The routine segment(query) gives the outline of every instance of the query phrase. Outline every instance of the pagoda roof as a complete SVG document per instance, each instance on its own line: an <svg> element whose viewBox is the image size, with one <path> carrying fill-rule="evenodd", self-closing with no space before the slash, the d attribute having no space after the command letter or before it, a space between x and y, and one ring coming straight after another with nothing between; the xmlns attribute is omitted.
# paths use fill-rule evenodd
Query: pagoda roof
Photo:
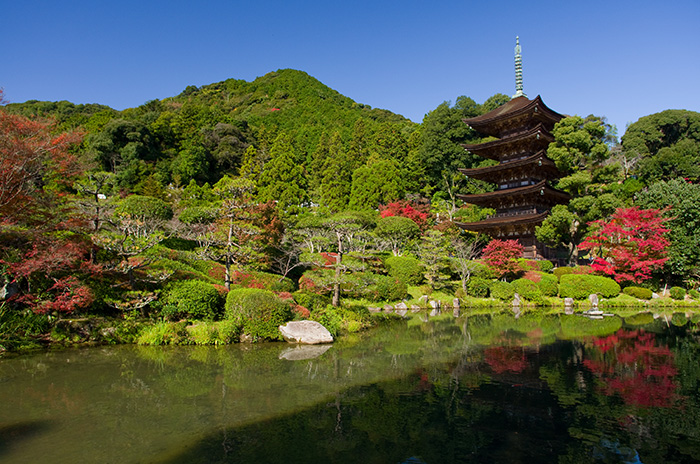
<svg viewBox="0 0 700 464"><path fill-rule="evenodd" d="M529 144L542 145L538 148L543 149L555 139L541 123L536 126L526 131L511 136L496 140L479 144L461 144L466 149L476 155L500 161L503 153L509 153L512 152L506 149L510 146L520 144L527 147Z"/></svg>
<svg viewBox="0 0 700 464"><path fill-rule="evenodd" d="M532 213L504 216L495 216L478 222L462 223L455 223L460 227L464 229L476 232L482 232L490 230L500 230L506 227L513 227L531 224L537 224L542 223L549 213L549 210L541 213Z"/></svg>
<svg viewBox="0 0 700 464"><path fill-rule="evenodd" d="M524 96L520 96L512 99L503 105L485 114L471 118L464 119L464 122L477 131L483 134L499 137L505 128L511 126L508 121L512 119L520 121L514 125L521 125L523 119L533 119L547 123L551 126L565 117L546 106L539 95L531 100Z"/></svg>
<svg viewBox="0 0 700 464"><path fill-rule="evenodd" d="M542 150L529 157L509 162L501 163L497 165L471 169L463 168L457 169L463 174L470 177L478 179L492 179L491 182L497 183L497 180L506 177L510 171L516 171L533 164L538 163L538 168L550 175L550 178L560 178L563 174L556 166L554 162L546 156L546 150Z"/></svg>
<svg viewBox="0 0 700 464"><path fill-rule="evenodd" d="M468 203L489 207L495 203L505 198L516 196L546 195L550 199L563 202L568 202L570 197L567 193L548 186L545 180L536 184L525 186L498 190L479 194L463 195L457 195L457 197Z"/></svg>

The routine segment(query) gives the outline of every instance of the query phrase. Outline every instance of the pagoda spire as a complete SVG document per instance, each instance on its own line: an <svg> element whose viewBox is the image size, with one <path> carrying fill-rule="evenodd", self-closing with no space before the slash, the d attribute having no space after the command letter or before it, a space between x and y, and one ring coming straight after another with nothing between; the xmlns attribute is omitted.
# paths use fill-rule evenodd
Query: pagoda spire
<svg viewBox="0 0 700 464"><path fill-rule="evenodd" d="M526 97L526 95L523 91L522 66L521 47L519 43L519 36L516 36L515 59L515 66L516 88L516 92L513 98L524 96Z"/></svg>

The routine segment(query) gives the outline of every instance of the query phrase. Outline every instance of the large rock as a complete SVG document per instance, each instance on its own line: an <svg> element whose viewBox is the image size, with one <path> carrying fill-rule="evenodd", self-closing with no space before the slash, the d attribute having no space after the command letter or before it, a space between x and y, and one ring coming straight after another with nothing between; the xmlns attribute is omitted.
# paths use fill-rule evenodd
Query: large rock
<svg viewBox="0 0 700 464"><path fill-rule="evenodd" d="M322 325L315 321L292 321L283 326L279 326L279 330L286 341L292 343L311 344L333 343L333 338L329 331Z"/></svg>

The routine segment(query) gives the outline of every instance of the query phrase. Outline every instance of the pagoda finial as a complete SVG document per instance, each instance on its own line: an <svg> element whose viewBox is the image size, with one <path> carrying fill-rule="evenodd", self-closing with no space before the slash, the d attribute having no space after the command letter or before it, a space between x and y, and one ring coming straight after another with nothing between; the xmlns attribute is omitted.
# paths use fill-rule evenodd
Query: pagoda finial
<svg viewBox="0 0 700 464"><path fill-rule="evenodd" d="M527 95L523 91L522 66L521 47L519 43L519 36L516 36L515 59L515 66L516 88L516 94L512 97L514 98Z"/></svg>

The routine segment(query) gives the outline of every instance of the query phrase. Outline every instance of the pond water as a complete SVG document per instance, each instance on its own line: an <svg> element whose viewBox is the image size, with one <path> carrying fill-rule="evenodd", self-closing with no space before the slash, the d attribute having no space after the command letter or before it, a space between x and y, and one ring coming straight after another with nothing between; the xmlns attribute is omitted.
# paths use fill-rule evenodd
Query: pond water
<svg viewBox="0 0 700 464"><path fill-rule="evenodd" d="M472 463L595 462L656 463L693 462L700 458L700 350L697 325L681 315L654 320L649 314L626 319L611 317L598 320L563 315L515 318L510 314L488 316L416 318L336 341L332 346L297 348L281 343L216 347L158 347L116 346L63 350L0 359L0 463L106 463Z"/></svg>

